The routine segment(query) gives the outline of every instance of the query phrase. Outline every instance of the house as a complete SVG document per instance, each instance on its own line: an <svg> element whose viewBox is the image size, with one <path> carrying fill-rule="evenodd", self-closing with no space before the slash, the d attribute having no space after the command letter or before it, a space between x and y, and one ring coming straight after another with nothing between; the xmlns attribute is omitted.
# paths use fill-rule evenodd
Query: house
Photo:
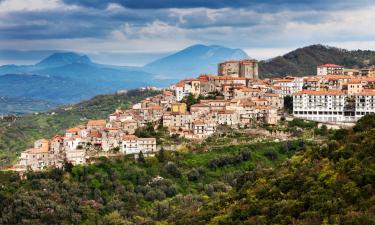
<svg viewBox="0 0 375 225"><path fill-rule="evenodd" d="M156 139L154 138L138 138L137 136L133 135L124 135L122 139L120 150L121 153L126 154L139 154L142 150L142 153L155 153L156 151Z"/></svg>
<svg viewBox="0 0 375 225"><path fill-rule="evenodd" d="M339 65L333 64L325 64L317 66L317 74L318 76L327 75L343 75L344 73L344 67Z"/></svg>
<svg viewBox="0 0 375 225"><path fill-rule="evenodd" d="M366 67L361 69L360 72L361 76L370 77L375 77L375 66L369 66L371 67Z"/></svg>
<svg viewBox="0 0 375 225"><path fill-rule="evenodd" d="M103 129L106 125L106 120L89 120L86 127L88 128L86 129Z"/></svg>
<svg viewBox="0 0 375 225"><path fill-rule="evenodd" d="M176 102L177 103L172 103L171 106L171 112L178 113L186 113L187 111L187 107L186 103L182 103Z"/></svg>
<svg viewBox="0 0 375 225"><path fill-rule="evenodd" d="M86 150L82 149L71 149L66 151L66 160L74 165L86 164Z"/></svg>

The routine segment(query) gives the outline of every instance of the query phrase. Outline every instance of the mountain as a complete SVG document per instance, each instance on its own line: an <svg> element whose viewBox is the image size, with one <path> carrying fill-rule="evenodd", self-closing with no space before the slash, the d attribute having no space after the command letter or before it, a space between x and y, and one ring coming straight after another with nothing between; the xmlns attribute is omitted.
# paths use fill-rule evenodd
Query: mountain
<svg viewBox="0 0 375 225"><path fill-rule="evenodd" d="M8 65L0 66L0 96L15 97L19 98L21 97L44 100L61 104L74 103L94 96L98 94L112 93L118 90L131 89L143 86L167 86L177 81L182 78L196 76L202 73L217 73L217 64L222 61L230 59L239 59L248 58L245 52L239 49L233 49L215 45L210 46L200 45L194 45L183 50L152 62L143 67L137 67L117 66L94 63L88 56L72 52L57 52L49 55L34 65ZM44 54L47 52L38 52L38 54Z"/></svg>
<svg viewBox="0 0 375 225"><path fill-rule="evenodd" d="M61 104L74 103L94 96L100 94L112 93L119 90L130 89L145 86L166 86L174 81L156 79L155 75L141 70L135 67L125 67L97 64L92 62L88 56L70 52L63 53L54 53L34 65L19 66L15 65L6 65L0 67L0 96L33 98Z"/></svg>
<svg viewBox="0 0 375 225"><path fill-rule="evenodd" d="M76 53L72 52L67 52L65 53L55 53L49 56L41 61L34 66L39 67L58 67L70 64L77 63L86 64L90 64L92 63L88 56L84 55L80 55Z"/></svg>
<svg viewBox="0 0 375 225"><path fill-rule="evenodd" d="M206 73L215 74L217 73L217 66L220 62L232 59L244 59L249 57L243 50L239 49L234 49L216 45L207 46L205 45L193 45L178 52L163 58L154 61L144 66L143 68L145 71L163 76L181 79L182 78L191 77L195 77L200 74Z"/></svg>
<svg viewBox="0 0 375 225"><path fill-rule="evenodd" d="M312 75L316 74L316 66L327 63L332 63L351 68L358 68L371 65L375 65L375 51L365 50L353 50L351 51L334 47L319 45L312 45L306 47L297 49L286 54L266 61L261 61L259 64L259 72L261 77L265 77L284 76L290 74L298 76Z"/></svg>

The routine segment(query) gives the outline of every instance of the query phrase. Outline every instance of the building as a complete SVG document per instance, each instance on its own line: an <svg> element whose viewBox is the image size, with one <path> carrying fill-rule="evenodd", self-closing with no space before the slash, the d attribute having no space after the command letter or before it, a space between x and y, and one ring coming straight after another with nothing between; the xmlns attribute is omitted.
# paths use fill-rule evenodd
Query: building
<svg viewBox="0 0 375 225"><path fill-rule="evenodd" d="M141 152L146 154L155 153L156 151L156 139L154 138L138 138L137 136L133 135L124 135L121 143L120 152L124 154L138 154Z"/></svg>
<svg viewBox="0 0 375 225"><path fill-rule="evenodd" d="M352 80L348 81L347 86L348 95L351 96L362 92L363 88L362 80L360 79L350 79Z"/></svg>
<svg viewBox="0 0 375 225"><path fill-rule="evenodd" d="M339 122L355 122L364 115L375 113L375 90L363 90L359 93L355 93L354 96L349 96L346 91L338 90L315 91L305 90L294 94L293 99L293 115L296 117L311 120L322 122L330 122L334 123Z"/></svg>
<svg viewBox="0 0 375 225"><path fill-rule="evenodd" d="M317 74L318 76L327 75L343 75L344 73L344 67L339 65L333 64L322 64L324 65L319 65L317 68Z"/></svg>
<svg viewBox="0 0 375 225"><path fill-rule="evenodd" d="M258 61L256 60L248 59L246 60L241 60L239 61L235 60L227 61L223 62L218 65L218 75L221 76L242 77L246 78L259 79L258 68Z"/></svg>
<svg viewBox="0 0 375 225"><path fill-rule="evenodd" d="M358 69L344 68L343 74L345 75L352 76L359 76L361 73L362 72Z"/></svg>
<svg viewBox="0 0 375 225"><path fill-rule="evenodd" d="M375 112L375 90L363 90L363 91L355 95L355 111L356 111L355 115L357 119L365 115L372 114L374 114Z"/></svg>
<svg viewBox="0 0 375 225"><path fill-rule="evenodd" d="M360 71L361 76L371 77L375 77L375 66L369 66L371 67L362 68Z"/></svg>
<svg viewBox="0 0 375 225"><path fill-rule="evenodd" d="M187 111L187 105L185 103L181 103L177 102L176 103L172 103L171 106L171 112L178 113L186 113Z"/></svg>

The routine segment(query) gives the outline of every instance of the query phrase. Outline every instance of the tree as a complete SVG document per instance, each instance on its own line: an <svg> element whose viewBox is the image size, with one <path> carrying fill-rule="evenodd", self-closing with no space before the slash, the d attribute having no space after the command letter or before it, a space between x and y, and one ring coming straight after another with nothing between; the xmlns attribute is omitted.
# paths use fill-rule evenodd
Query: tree
<svg viewBox="0 0 375 225"><path fill-rule="evenodd" d="M106 225L127 225L131 224L131 223L125 220L117 210L116 210L104 216L101 222L101 224Z"/></svg>
<svg viewBox="0 0 375 225"><path fill-rule="evenodd" d="M146 160L145 159L142 151L140 151L140 153L138 155L138 162L144 164L146 163Z"/></svg>
<svg viewBox="0 0 375 225"><path fill-rule="evenodd" d="M327 135L328 131L328 130L327 126L323 124L320 129L320 135L324 136Z"/></svg>
<svg viewBox="0 0 375 225"><path fill-rule="evenodd" d="M372 128L375 128L375 114L370 114L372 115L366 115L362 117L362 118L358 120L356 124L353 128L354 131L356 132L360 132L365 131Z"/></svg>
<svg viewBox="0 0 375 225"><path fill-rule="evenodd" d="M165 162L166 157L164 148L162 146L159 152L158 151L156 158L157 156L158 161L161 163Z"/></svg>
<svg viewBox="0 0 375 225"><path fill-rule="evenodd" d="M72 169L74 166L71 162L65 161L64 164L64 171L69 172L69 174L72 170Z"/></svg>

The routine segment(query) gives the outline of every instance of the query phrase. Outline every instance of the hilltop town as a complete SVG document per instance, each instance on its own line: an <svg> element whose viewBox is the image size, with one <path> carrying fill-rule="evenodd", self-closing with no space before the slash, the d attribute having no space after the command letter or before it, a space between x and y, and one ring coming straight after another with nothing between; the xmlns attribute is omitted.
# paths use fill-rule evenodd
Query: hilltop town
<svg viewBox="0 0 375 225"><path fill-rule="evenodd" d="M49 167L62 167L67 161L75 165L88 163L91 156L90 151L94 149L100 152L111 152L117 154L144 154L152 157L161 148L154 137L143 138L135 135L137 130L146 126L163 127L172 135L194 140L202 140L212 135L222 126L226 126L232 129L246 129L250 127L262 125L276 126L279 120L288 115L284 107L284 100L293 101L293 108L289 116L326 123L353 123L363 116L375 112L375 68L351 69L332 64L326 64L318 66L316 75L301 77L289 76L282 78L259 79L258 70L258 62L254 60L243 60L239 61L228 61L218 64L218 75L203 74L195 78L185 79L167 88L163 89L161 94L147 98L125 110L119 109L109 115L106 120L90 120L86 124L68 129L63 136L57 135L50 140L45 139L37 140L33 147L22 152L19 160L13 169L21 172L29 169L39 171Z"/></svg>

